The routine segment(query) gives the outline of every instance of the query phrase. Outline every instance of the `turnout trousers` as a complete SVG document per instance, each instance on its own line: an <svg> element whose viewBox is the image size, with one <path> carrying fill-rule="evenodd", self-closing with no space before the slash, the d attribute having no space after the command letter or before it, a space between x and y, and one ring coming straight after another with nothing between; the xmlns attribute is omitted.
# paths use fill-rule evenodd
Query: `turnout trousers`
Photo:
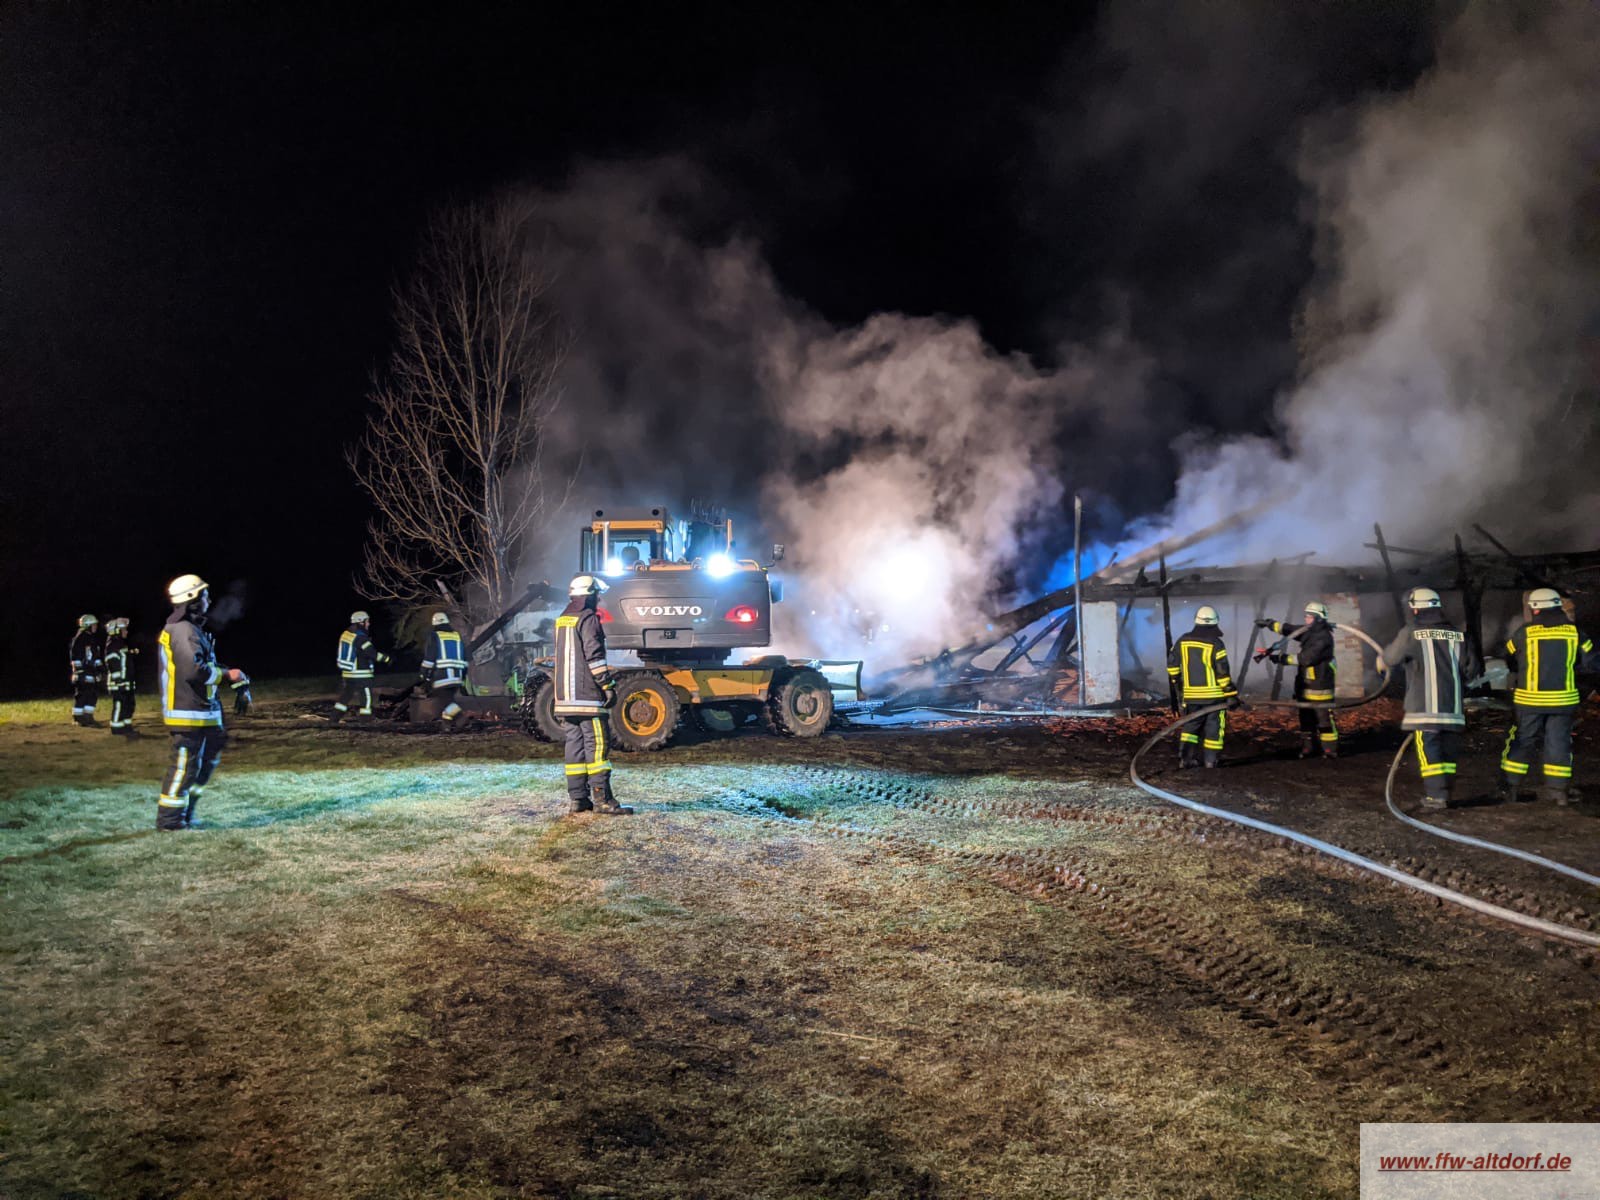
<svg viewBox="0 0 1600 1200"><path fill-rule="evenodd" d="M1224 743L1227 723L1225 710L1219 710L1203 717L1198 717L1184 725L1180 733L1180 765L1193 765L1203 760L1207 767L1217 766ZM1183 703L1183 710L1186 714L1217 705L1220 701L1208 699Z"/></svg>
<svg viewBox="0 0 1600 1200"><path fill-rule="evenodd" d="M99 681L92 679L87 680L81 679L74 684L74 700L73 715L76 720L93 719L99 698Z"/></svg>
<svg viewBox="0 0 1600 1200"><path fill-rule="evenodd" d="M1431 799L1448 801L1457 769L1457 762L1464 739L1464 731L1458 728L1412 730L1424 794Z"/></svg>
<svg viewBox="0 0 1600 1200"><path fill-rule="evenodd" d="M172 760L164 780L158 803L157 828L161 830L174 830L188 827L193 822L195 809L203 789L214 773L226 742L226 733L221 726L205 727L172 731Z"/></svg>
<svg viewBox="0 0 1600 1200"><path fill-rule="evenodd" d="M460 684L447 684L443 685L435 685L432 690L432 695L442 703L440 718L448 727L459 715L462 711L461 707L456 701L461 689Z"/></svg>
<svg viewBox="0 0 1600 1200"><path fill-rule="evenodd" d="M1501 769L1513 789L1529 775L1534 758L1539 758L1542 764L1545 791L1564 798L1571 781L1573 772L1572 738L1576 715L1573 709L1553 709L1516 705L1513 725L1509 730L1501 760Z"/></svg>
<svg viewBox="0 0 1600 1200"><path fill-rule="evenodd" d="M1298 708L1299 731L1308 739L1317 734L1323 751L1337 754L1339 736L1332 709ZM1308 689L1296 686L1296 699L1313 702L1332 702L1335 698L1332 690Z"/></svg>
<svg viewBox="0 0 1600 1200"><path fill-rule="evenodd" d="M569 798L574 804L585 805L591 802L591 796L608 797L611 766L609 761L605 718L601 716L560 716L564 729L566 786Z"/></svg>
<svg viewBox="0 0 1600 1200"><path fill-rule="evenodd" d="M131 687L124 688L112 687L109 693L112 706L110 725L112 729L131 728L135 707L135 690Z"/></svg>
<svg viewBox="0 0 1600 1200"><path fill-rule="evenodd" d="M334 705L335 709L341 716L349 712L352 707L357 707L358 715L369 716L373 714L372 678L344 678L339 698Z"/></svg>

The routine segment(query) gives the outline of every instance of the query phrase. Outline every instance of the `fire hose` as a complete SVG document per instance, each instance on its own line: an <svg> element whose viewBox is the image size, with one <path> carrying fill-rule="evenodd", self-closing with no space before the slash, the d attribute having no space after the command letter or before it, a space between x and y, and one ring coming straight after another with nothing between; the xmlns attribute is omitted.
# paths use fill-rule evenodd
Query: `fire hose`
<svg viewBox="0 0 1600 1200"><path fill-rule="evenodd" d="M1527 915L1439 885L1309 835L1259 819L1194 801L1153 785L1139 776L1139 761L1160 741L1199 719L1234 706L1229 701L1186 714L1147 738L1135 752L1129 766L1129 778L1135 786L1155 797L1199 813L1286 839L1440 900L1549 936L1588 946L1600 947L1600 935ZM1390 809L1404 820L1433 833L1535 862L1588 882L1600 883L1595 877L1519 851L1440 830L1400 814L1392 801L1392 783L1406 748L1403 744L1391 766L1385 790ZM1292 700L1265 700L1254 702L1262 707L1329 709L1354 709L1379 698L1387 682L1386 677L1374 691L1354 700L1333 703ZM1356 625L1344 624L1338 628L1355 635L1382 654L1382 647Z"/></svg>

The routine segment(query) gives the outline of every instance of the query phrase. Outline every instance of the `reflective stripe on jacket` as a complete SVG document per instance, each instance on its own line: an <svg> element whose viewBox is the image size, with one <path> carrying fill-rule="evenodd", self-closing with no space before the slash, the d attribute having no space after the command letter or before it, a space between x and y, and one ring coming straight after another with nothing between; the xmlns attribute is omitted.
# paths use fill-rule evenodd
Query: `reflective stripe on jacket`
<svg viewBox="0 0 1600 1200"><path fill-rule="evenodd" d="M1179 683L1181 698L1185 701L1226 699L1236 695L1237 691L1231 678L1231 670L1220 630L1210 626L1197 626L1175 643L1169 656L1168 675Z"/></svg>
<svg viewBox="0 0 1600 1200"><path fill-rule="evenodd" d="M70 655L72 666L83 679L92 680L98 677L102 669L103 644L99 635L91 630L84 630L75 635L70 646Z"/></svg>
<svg viewBox="0 0 1600 1200"><path fill-rule="evenodd" d="M1317 702L1334 700L1336 672L1333 626L1319 617L1311 623L1296 627L1284 622L1273 622L1271 627L1275 633L1285 635L1298 644L1298 649L1283 656L1284 664L1296 666L1295 698Z"/></svg>
<svg viewBox="0 0 1600 1200"><path fill-rule="evenodd" d="M447 626L434 629L429 655L421 664L421 670L435 688L457 686L463 683L468 665L466 658L461 634Z"/></svg>
<svg viewBox="0 0 1600 1200"><path fill-rule="evenodd" d="M337 663L343 679L372 679L378 656L377 648L363 628L352 626L341 634L338 648Z"/></svg>
<svg viewBox="0 0 1600 1200"><path fill-rule="evenodd" d="M557 619L555 632L554 711L557 715L596 716L605 709L605 694L600 682L606 671L604 634L596 610L583 598L575 598Z"/></svg>
<svg viewBox="0 0 1600 1200"><path fill-rule="evenodd" d="M1549 709L1569 709L1577 706L1580 698L1576 677L1578 671L1600 671L1600 657L1592 640L1581 634L1559 609L1542 612L1512 635L1506 646L1514 677L1513 701L1516 705Z"/></svg>
<svg viewBox="0 0 1600 1200"><path fill-rule="evenodd" d="M1404 728L1465 727L1463 697L1466 683L1481 674L1481 666L1462 633L1449 624L1438 610L1422 610L1408 623L1384 651L1382 660L1390 669L1405 663L1407 667Z"/></svg>
<svg viewBox="0 0 1600 1200"><path fill-rule="evenodd" d="M158 656L163 718L166 725L178 727L222 726L221 702L217 697L218 684L224 669L216 662L213 639L205 630L188 618L184 609L176 609L160 634Z"/></svg>
<svg viewBox="0 0 1600 1200"><path fill-rule="evenodd" d="M128 640L121 635L110 637L106 643L104 660L108 687L113 690L128 690L134 688L134 681L128 659L130 651Z"/></svg>

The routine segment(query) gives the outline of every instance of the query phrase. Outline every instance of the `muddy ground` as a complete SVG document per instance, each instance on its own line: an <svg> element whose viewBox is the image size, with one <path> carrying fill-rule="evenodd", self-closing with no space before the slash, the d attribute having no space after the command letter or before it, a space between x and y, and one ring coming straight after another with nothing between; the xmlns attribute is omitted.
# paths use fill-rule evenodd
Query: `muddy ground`
<svg viewBox="0 0 1600 1200"><path fill-rule="evenodd" d="M143 789L165 756L159 737L118 748L57 724L6 730L0 764L13 782L3 864L30 938L13 952L29 1008L9 1034L28 1060L71 1059L84 1036L115 1064L99 1095L144 1096L154 1148L96 1111L75 1166L89 1195L832 1196L1354 1196L1359 1123L1379 1120L1600 1121L1600 979L1593 952L1527 934L1145 795L1128 783L1127 764L1148 723L999 724L833 732L807 743L747 732L617 759L617 792L640 809L631 819L564 818L556 750L493 721L449 737L395 725L329 729L317 704L281 701L237 723L206 833L160 843L146 829ZM1600 906L1595 889L1406 828L1384 810L1381 786L1399 738L1389 708L1349 716L1340 761L1299 762L1290 721L1258 712L1237 719L1223 770L1176 772L1169 745L1148 759L1150 781L1209 803L1287 825L1516 910L1594 931ZM174 1044L104 1001L54 1012L97 954L92 913L151 891L140 872L176 871L183 905L118 921L190 940L147 985L230 1039L178 1046L199 1063L172 1080ZM1430 820L1600 872L1600 811L1490 802L1504 716L1476 716L1460 782L1466 806ZM84 1117L26 1071L9 1087L8 1127L32 1146ZM17 1195L47 1195L54 1159L33 1148L0 1163ZM1579 731L1579 781L1600 751L1592 712ZM65 813L97 788L109 798L90 820ZM105 893L63 910L89 871ZM358 1171L329 1162L329 1130ZM1407 766L1400 798L1415 811L1415 768ZM84 949L59 944L82 921Z"/></svg>

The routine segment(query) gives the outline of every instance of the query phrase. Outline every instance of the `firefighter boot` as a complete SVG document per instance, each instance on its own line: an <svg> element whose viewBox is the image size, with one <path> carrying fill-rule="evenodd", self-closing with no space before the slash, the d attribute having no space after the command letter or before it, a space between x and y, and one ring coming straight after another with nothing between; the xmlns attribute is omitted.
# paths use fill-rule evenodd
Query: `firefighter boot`
<svg viewBox="0 0 1600 1200"><path fill-rule="evenodd" d="M1425 791L1422 800L1422 808L1432 811L1441 811L1449 808L1451 801L1451 787L1447 778L1438 783L1433 791Z"/></svg>
<svg viewBox="0 0 1600 1200"><path fill-rule="evenodd" d="M1507 777L1502 775L1498 783L1496 791L1496 798L1501 802L1517 802L1522 798L1514 781Z"/></svg>
<svg viewBox="0 0 1600 1200"><path fill-rule="evenodd" d="M1323 743L1322 749L1323 757L1327 759L1336 759L1339 757L1338 744L1335 740L1334 742Z"/></svg>
<svg viewBox="0 0 1600 1200"><path fill-rule="evenodd" d="M1198 747L1192 743L1184 742L1180 744L1179 766L1180 770L1198 767L1199 763Z"/></svg>
<svg viewBox="0 0 1600 1200"><path fill-rule="evenodd" d="M182 814L182 828L189 829L197 829L204 828L204 824L195 817L196 806L201 796L202 789L198 787L191 787L185 808Z"/></svg>
<svg viewBox="0 0 1600 1200"><path fill-rule="evenodd" d="M1540 792L1540 797L1550 801L1561 808L1577 804L1577 798L1571 793L1569 788L1565 787L1552 786L1547 782Z"/></svg>
<svg viewBox="0 0 1600 1200"><path fill-rule="evenodd" d="M1317 753L1317 742L1315 736L1310 734L1302 734L1301 739L1301 744L1298 757L1303 760L1312 757Z"/></svg>
<svg viewBox="0 0 1600 1200"><path fill-rule="evenodd" d="M619 805L611 793L609 775L596 776L592 784L594 811L600 814L612 816L632 815L635 810L631 807Z"/></svg>

